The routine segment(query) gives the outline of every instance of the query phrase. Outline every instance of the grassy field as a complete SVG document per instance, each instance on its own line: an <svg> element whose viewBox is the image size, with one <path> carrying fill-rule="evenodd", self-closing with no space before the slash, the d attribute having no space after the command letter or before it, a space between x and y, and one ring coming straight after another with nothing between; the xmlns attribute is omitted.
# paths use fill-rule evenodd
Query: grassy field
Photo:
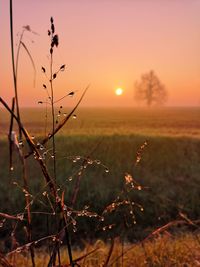
<svg viewBox="0 0 200 267"><path fill-rule="evenodd" d="M116 239L114 245L112 254L107 266L120 267L118 266L131 267L163 266L168 267L175 266L179 267L186 266L188 267L199 266L200 262L200 259L198 235L196 237L190 234L182 235L174 238L169 235L165 235L154 241L147 241L142 244L135 244L125 243L123 248L119 239ZM95 249L98 249L86 258L77 262L83 267L92 267L94 266L99 267L104 264L109 254L110 244L99 240L91 244L87 243L84 250L74 249L73 254L75 259ZM27 252L20 254L18 256L10 255L10 262L17 266L32 266L30 258ZM38 248L36 260L37 266L43 267L48 265L47 252ZM61 255L63 267L68 263L68 257L65 250L62 248ZM122 258L122 253L124 253Z"/></svg>
<svg viewBox="0 0 200 267"><path fill-rule="evenodd" d="M89 157L91 161L83 173L75 209L82 210L86 204L90 211L101 214L104 208L115 200L123 188L125 173L130 174L142 186L142 190L130 192L128 197L135 203L134 212L136 224L129 221L130 211L127 207L109 214L102 225L96 218L77 218L77 230L72 237L75 243L83 243L79 240L95 239L122 235L132 242L143 239L156 228L176 219L180 219L182 215L193 220L199 219L200 209L200 175L200 108L132 109L90 109L80 109L76 114L78 118L70 120L56 139L57 166L58 182L60 189L65 191L66 204L70 202L77 175L84 159ZM8 166L8 144L6 138L9 122L9 116L1 110L0 130L1 134L0 144L1 150L0 165L1 174L0 193L1 211L13 214L23 213L25 208L20 163L16 152L14 158L14 171L10 174ZM34 228L33 233L35 240L47 234L46 229L47 217L46 212L53 213L46 204L43 193L47 190L39 168L33 158L28 159L29 180L33 202L32 207ZM23 123L34 137L36 142L40 142L45 130L44 124L45 118L45 111L41 109L22 109L22 116ZM137 167L135 164L138 150L147 139L148 144L142 152L142 157ZM48 152L45 159L51 171L52 161L50 144L43 150ZM5 238L8 234L11 226L5 222L4 227L0 231L0 235ZM144 263L136 266L149 266L145 261L151 261L151 258L145 259L143 255L146 251L137 249L138 253L144 258ZM24 224L20 223L17 237L20 241ZM173 258L169 260L169 265L159 265L159 258L157 263L153 262L151 266L172 266ZM113 225L113 228L106 233L102 230L104 225ZM169 242L169 249L175 249L176 245ZM124 228L124 218L131 224ZM50 131L49 123L46 132ZM39 210L40 214L33 214ZM181 258L178 266L181 266Z"/></svg>
<svg viewBox="0 0 200 267"><path fill-rule="evenodd" d="M200 108L177 108L153 108L149 109L141 108L100 108L79 108L76 113L77 119L71 119L62 130L59 134L68 135L112 135L116 134L123 135L137 134L141 135L170 136L187 136L196 138L200 138ZM33 109L29 108L23 108L21 111L23 124L33 135L43 135L45 131L45 110L41 108L37 108ZM1 116L0 125L0 133L2 137L7 133L8 127L9 116L7 112L1 109L0 112ZM66 112L67 114L71 109L63 107L61 116L57 118L61 120ZM50 110L48 110L47 124L50 125Z"/></svg>

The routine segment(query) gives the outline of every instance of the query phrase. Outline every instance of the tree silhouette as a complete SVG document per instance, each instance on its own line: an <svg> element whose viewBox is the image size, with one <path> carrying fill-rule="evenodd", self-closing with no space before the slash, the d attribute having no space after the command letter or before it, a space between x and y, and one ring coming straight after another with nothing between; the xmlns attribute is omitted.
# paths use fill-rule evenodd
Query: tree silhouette
<svg viewBox="0 0 200 267"><path fill-rule="evenodd" d="M143 74L140 81L135 83L135 98L137 101L144 102L149 107L153 105L154 104L158 105L162 105L166 102L167 98L167 92L164 85L161 83L159 79L156 75L153 70L152 70L147 73Z"/></svg>

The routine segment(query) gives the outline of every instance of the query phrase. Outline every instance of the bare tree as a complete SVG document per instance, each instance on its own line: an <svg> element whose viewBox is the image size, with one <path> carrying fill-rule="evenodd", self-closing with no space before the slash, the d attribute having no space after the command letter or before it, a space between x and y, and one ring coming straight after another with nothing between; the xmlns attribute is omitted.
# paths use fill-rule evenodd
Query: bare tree
<svg viewBox="0 0 200 267"><path fill-rule="evenodd" d="M162 105L166 102L167 98L167 92L165 86L161 83L159 79L156 75L152 69L151 71L142 75L140 81L135 83L135 99L138 101L145 102L145 104L149 107L153 105L154 104L158 105Z"/></svg>

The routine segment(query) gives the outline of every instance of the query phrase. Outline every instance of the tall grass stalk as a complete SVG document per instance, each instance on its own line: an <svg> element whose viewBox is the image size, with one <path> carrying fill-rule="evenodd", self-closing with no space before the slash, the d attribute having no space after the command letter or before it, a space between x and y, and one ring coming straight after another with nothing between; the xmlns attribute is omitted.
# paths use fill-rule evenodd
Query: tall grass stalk
<svg viewBox="0 0 200 267"><path fill-rule="evenodd" d="M9 167L9 168L10 173L13 169L13 142L12 138L13 122L13 115L11 114L10 124L8 137L9 141L9 164L10 162ZM15 99L13 96L12 101L12 111L14 114L15 106Z"/></svg>
<svg viewBox="0 0 200 267"><path fill-rule="evenodd" d="M15 65L15 61L14 48L13 31L13 9L12 0L10 0L10 30L11 46L12 63L13 74L14 88L16 104L17 116L19 119L20 122L20 116L19 103L18 98L17 81ZM19 137L21 141L21 131L19 126Z"/></svg>
<svg viewBox="0 0 200 267"><path fill-rule="evenodd" d="M18 97L17 82L16 68L14 58L15 58L14 53L13 31L13 13L12 9L13 5L12 4L12 0L10 0L10 24L11 44L12 61L13 73L14 86L15 94L16 106L17 112L17 116L19 123L18 122L19 134L19 138L21 142L22 140L22 133L20 125L21 123L19 105ZM24 157L23 149L22 147L20 148L19 146L19 154L21 158L22 161L23 173L24 189L28 192L29 192L28 183L26 160ZM32 241L31 222L30 200L29 194L25 194L25 198L27 209L27 214L28 224L27 228L28 236L28 241L30 242ZM33 267L35 266L34 255L34 250L32 246L31 245L30 249L32 264ZM10 144L10 154L11 152L10 159L12 156L12 144ZM10 115L12 116L10 130L12 126L13 114ZM12 109L14 112L14 104L13 102ZM18 56L17 58L17 64L18 62ZM22 39L23 35L23 33L21 37Z"/></svg>
<svg viewBox="0 0 200 267"><path fill-rule="evenodd" d="M54 134L55 129L55 118L54 101L54 96L53 79L53 47L52 50L50 48L50 80L51 96L51 105L52 121L52 131ZM55 139L55 135L53 135L52 139L53 151L53 162L54 178L56 182L56 150ZM53 39L53 31L51 34L51 39Z"/></svg>

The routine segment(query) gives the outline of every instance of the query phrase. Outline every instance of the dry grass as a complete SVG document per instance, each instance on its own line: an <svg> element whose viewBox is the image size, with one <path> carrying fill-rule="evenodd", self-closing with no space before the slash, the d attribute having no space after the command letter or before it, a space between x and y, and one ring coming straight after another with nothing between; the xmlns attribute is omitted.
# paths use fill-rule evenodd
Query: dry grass
<svg viewBox="0 0 200 267"><path fill-rule="evenodd" d="M125 243L123 250L124 250L124 254L121 258L122 246L119 239L116 239L111 257L107 266L118 267L116 266L130 267L163 266L167 267L176 266L185 266L189 267L200 266L200 244L198 239L200 236L196 236L192 234L186 234L174 237L167 233L158 237L157 239L137 244L131 244ZM75 259L97 248L99 249L87 257L78 262L82 267L103 266L107 258L111 244L107 244L99 240L94 244L86 244L84 251L77 248L78 249L73 249L73 254ZM25 253L21 253L11 257L8 258L16 266L31 266L31 262ZM47 252L41 248L36 250L36 266L40 267L47 266L48 261ZM64 249L61 250L62 266L67 266L68 262L68 257L66 252Z"/></svg>

